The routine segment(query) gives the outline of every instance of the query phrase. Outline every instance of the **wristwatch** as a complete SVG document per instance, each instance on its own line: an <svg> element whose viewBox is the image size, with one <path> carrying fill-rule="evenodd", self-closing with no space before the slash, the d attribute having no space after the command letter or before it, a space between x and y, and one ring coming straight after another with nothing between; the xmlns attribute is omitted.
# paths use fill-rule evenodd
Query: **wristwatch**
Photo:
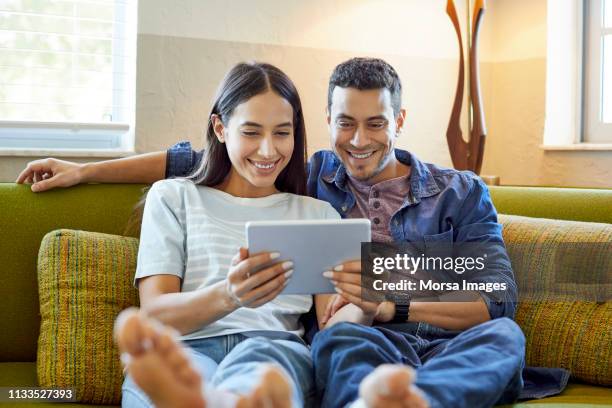
<svg viewBox="0 0 612 408"><path fill-rule="evenodd" d="M408 321L410 305L411 298L409 294L403 293L395 295L395 313L393 318L391 322L394 323L405 323Z"/></svg>

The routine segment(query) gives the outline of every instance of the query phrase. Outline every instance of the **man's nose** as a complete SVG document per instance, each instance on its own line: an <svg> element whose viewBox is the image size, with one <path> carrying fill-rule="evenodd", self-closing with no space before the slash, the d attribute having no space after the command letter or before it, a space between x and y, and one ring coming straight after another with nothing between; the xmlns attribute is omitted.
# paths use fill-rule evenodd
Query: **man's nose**
<svg viewBox="0 0 612 408"><path fill-rule="evenodd" d="M364 147L368 145L369 141L366 133L364 128L362 126L358 126L355 131L354 135L351 139L350 144L355 147Z"/></svg>

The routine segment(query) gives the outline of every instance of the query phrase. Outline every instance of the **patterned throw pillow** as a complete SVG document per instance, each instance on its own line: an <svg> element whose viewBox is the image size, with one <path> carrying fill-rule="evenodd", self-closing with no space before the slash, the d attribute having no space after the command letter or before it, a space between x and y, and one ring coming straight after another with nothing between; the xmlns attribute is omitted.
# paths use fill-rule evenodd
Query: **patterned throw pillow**
<svg viewBox="0 0 612 408"><path fill-rule="evenodd" d="M528 366L561 367L569 370L573 378L594 384L612 385L612 281L612 224L552 220L503 215L498 218L504 226L504 238L512 263L519 291L519 303L516 314L516 319L526 336L526 357Z"/></svg>
<svg viewBox="0 0 612 408"><path fill-rule="evenodd" d="M138 294L132 283L135 271L138 248L138 239L98 233L69 230L57 230L47 234L42 240L38 261L38 276L41 322L37 361L38 382L41 387L59 387L74 388L77 401L98 404L120 404L121 386L123 379L122 368L112 335L114 320L120 311L138 303Z"/></svg>

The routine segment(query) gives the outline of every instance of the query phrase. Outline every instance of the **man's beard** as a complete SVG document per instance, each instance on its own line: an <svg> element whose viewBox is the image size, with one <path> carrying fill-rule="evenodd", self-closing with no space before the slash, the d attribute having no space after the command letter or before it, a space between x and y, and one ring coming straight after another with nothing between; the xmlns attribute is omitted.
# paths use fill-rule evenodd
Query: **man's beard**
<svg viewBox="0 0 612 408"><path fill-rule="evenodd" d="M360 181L367 181L379 175L384 169L388 163L392 153L394 149L390 149L390 150L383 154L383 155L378 162L374 170L369 174L362 176L354 175L347 166L345 166L349 175L353 178Z"/></svg>

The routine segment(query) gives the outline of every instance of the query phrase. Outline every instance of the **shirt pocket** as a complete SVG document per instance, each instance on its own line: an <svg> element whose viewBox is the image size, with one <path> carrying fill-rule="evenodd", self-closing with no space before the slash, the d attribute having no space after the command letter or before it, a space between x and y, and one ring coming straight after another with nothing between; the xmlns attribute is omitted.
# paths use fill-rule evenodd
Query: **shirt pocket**
<svg viewBox="0 0 612 408"><path fill-rule="evenodd" d="M452 225L449 225L449 230L445 232L437 234L423 236L426 254L428 256L452 256L453 250L453 243L454 229Z"/></svg>
<svg viewBox="0 0 612 408"><path fill-rule="evenodd" d="M456 275L455 276L444 268L449 259L453 257L453 244L454 230L451 224L449 230L445 232L437 234L423 236L424 244L424 255L427 259L427 265L435 265L427 270L430 277L439 282L454 282Z"/></svg>

